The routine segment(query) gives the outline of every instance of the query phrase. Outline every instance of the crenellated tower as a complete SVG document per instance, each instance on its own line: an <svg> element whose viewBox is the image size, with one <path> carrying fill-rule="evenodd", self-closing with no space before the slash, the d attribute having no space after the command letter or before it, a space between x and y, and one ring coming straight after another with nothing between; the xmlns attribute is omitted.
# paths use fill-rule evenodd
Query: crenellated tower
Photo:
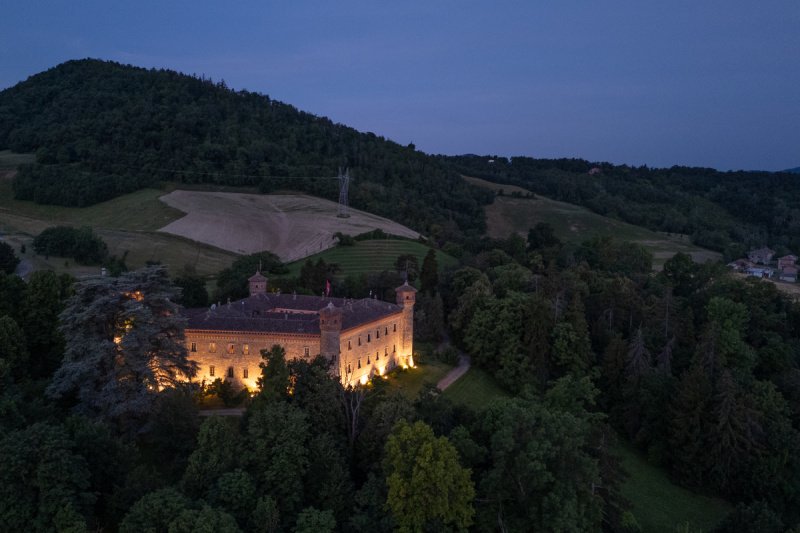
<svg viewBox="0 0 800 533"><path fill-rule="evenodd" d="M403 366L414 366L413 357L413 312L417 290L406 282L403 285L395 289L396 293L396 300L398 305L402 306L403 310L403 314L401 339L401 347L399 355L399 363Z"/></svg>
<svg viewBox="0 0 800 533"><path fill-rule="evenodd" d="M333 305L330 301L328 305L319 311L320 323L320 354L333 363L331 366L334 371L338 373L340 346L340 335L342 327L342 309Z"/></svg>

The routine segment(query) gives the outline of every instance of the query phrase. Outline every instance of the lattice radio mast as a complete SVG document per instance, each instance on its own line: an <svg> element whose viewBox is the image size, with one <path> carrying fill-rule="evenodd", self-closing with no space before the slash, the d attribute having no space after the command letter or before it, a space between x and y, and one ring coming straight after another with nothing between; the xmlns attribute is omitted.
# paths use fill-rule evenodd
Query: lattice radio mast
<svg viewBox="0 0 800 533"><path fill-rule="evenodd" d="M350 180L349 171L346 167L343 172L340 167L338 177L340 188L338 210L337 216L341 218L349 218L348 196L349 180Z"/></svg>

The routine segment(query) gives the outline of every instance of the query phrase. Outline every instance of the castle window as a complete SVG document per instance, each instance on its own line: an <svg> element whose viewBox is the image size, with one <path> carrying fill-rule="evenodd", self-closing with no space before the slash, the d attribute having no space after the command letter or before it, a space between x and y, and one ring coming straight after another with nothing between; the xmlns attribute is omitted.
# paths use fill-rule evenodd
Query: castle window
<svg viewBox="0 0 800 533"><path fill-rule="evenodd" d="M227 373L227 377L229 378L233 378L234 376L234 371L233 367L229 367Z"/></svg>
<svg viewBox="0 0 800 533"><path fill-rule="evenodd" d="M347 370L345 371L349 374L350 373L352 373L351 365L348 362L347 366Z"/></svg>
<svg viewBox="0 0 800 533"><path fill-rule="evenodd" d="M388 355L388 347L389 346L385 347L385 355Z"/></svg>
<svg viewBox="0 0 800 533"><path fill-rule="evenodd" d="M396 332L397 330L396 324L397 323L393 324L393 332Z"/></svg>
<svg viewBox="0 0 800 533"><path fill-rule="evenodd" d="M304 356L308 357L310 354L310 350L308 346L304 347Z"/></svg>
<svg viewBox="0 0 800 533"><path fill-rule="evenodd" d="M367 362L366 360L367 365L371 364L370 358L371 357L367 356Z"/></svg>
<svg viewBox="0 0 800 533"><path fill-rule="evenodd" d="M210 367L209 365L209 376L213 377L214 375L215 377L215 366L211 365Z"/></svg>
<svg viewBox="0 0 800 533"><path fill-rule="evenodd" d="M379 360L379 353L380 352L376 351L376 361Z"/></svg>
<svg viewBox="0 0 800 533"><path fill-rule="evenodd" d="M379 329L377 330L376 331L376 339L380 338L380 333Z"/></svg>
<svg viewBox="0 0 800 533"><path fill-rule="evenodd" d="M196 342L192 342L191 345L191 352L195 352L197 351Z"/></svg>
<svg viewBox="0 0 800 533"><path fill-rule="evenodd" d="M358 340L358 346L361 346L361 338L359 335Z"/></svg>
<svg viewBox="0 0 800 533"><path fill-rule="evenodd" d="M249 350L249 344L243 344L242 347L242 353L245 355L249 355L250 351Z"/></svg>
<svg viewBox="0 0 800 533"><path fill-rule="evenodd" d="M393 353L396 353L396 345L393 345Z"/></svg>
<svg viewBox="0 0 800 533"><path fill-rule="evenodd" d="M368 344L370 341L371 343L371 334L368 334L367 339Z"/></svg>
<svg viewBox="0 0 800 533"><path fill-rule="evenodd" d="M357 368L360 369L361 367L361 363L360 358L358 359Z"/></svg>
<svg viewBox="0 0 800 533"><path fill-rule="evenodd" d="M227 353L230 354L234 354L235 350L235 344L233 343L228 343L227 348Z"/></svg>
<svg viewBox="0 0 800 533"><path fill-rule="evenodd" d="M243 378L247 379L249 376L249 372L248 368L244 368L243 371Z"/></svg>
<svg viewBox="0 0 800 533"><path fill-rule="evenodd" d="M352 349L351 342L352 341L348 340L348 350L351 350Z"/></svg>
<svg viewBox="0 0 800 533"><path fill-rule="evenodd" d="M388 335L388 326L386 327L385 328L384 334L387 335Z"/></svg>
<svg viewBox="0 0 800 533"><path fill-rule="evenodd" d="M215 353L217 348L215 341L208 344L208 351L211 353Z"/></svg>

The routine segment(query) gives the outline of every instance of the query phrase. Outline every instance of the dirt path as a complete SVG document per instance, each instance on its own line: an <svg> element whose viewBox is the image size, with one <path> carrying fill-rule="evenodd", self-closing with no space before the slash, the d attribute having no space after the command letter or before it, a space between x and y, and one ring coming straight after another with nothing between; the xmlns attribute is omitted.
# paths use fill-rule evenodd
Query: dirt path
<svg viewBox="0 0 800 533"><path fill-rule="evenodd" d="M199 410L198 415L202 417L215 416L243 416L246 408L225 408L221 409L211 409Z"/></svg>
<svg viewBox="0 0 800 533"><path fill-rule="evenodd" d="M446 389L461 377L469 370L471 365L469 356L462 353L459 357L458 364L437 383L437 388L442 391Z"/></svg>

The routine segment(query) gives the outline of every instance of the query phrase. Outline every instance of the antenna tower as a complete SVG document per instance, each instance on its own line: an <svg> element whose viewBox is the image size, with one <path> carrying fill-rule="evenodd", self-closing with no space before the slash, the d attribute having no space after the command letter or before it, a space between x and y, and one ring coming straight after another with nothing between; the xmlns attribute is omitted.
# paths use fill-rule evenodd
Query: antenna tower
<svg viewBox="0 0 800 533"><path fill-rule="evenodd" d="M341 218L348 218L349 216L348 200L349 176L349 171L346 167L343 172L340 167L338 177L340 188L338 210L337 216Z"/></svg>

